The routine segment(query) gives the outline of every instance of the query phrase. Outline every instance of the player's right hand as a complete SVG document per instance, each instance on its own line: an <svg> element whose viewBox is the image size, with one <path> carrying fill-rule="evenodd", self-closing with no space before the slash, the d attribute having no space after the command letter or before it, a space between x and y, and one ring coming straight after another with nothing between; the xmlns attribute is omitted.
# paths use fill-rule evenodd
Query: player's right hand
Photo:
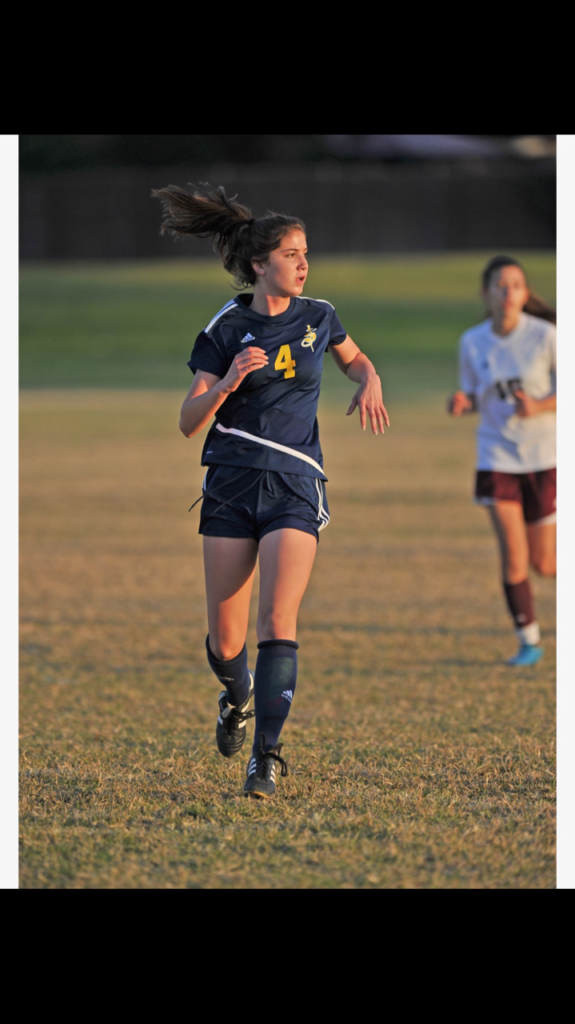
<svg viewBox="0 0 575 1024"><path fill-rule="evenodd" d="M226 375L222 380L222 390L229 393L235 391L247 374L264 367L268 364L269 360L267 354L263 348L249 346L236 355Z"/></svg>
<svg viewBox="0 0 575 1024"><path fill-rule="evenodd" d="M473 404L467 394L462 391L457 391L449 397L447 404L447 412L454 416L459 416L466 412L471 411L473 407Z"/></svg>

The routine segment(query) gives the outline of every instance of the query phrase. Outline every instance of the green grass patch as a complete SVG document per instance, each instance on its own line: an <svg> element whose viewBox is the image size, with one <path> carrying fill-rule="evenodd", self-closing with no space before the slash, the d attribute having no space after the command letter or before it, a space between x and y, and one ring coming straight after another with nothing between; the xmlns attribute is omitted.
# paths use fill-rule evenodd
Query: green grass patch
<svg viewBox="0 0 575 1024"><path fill-rule="evenodd" d="M99 387L104 388L177 388L186 390L191 379L186 363L197 334L234 292L230 278L217 259L134 263L22 265L20 285L20 381L23 388ZM491 253L437 255L334 258L312 258L306 294L331 300L348 332L379 366L399 397L454 386L458 339L462 331L484 317L479 291L480 272ZM555 256L550 253L519 253L536 290L551 302L555 301Z"/></svg>

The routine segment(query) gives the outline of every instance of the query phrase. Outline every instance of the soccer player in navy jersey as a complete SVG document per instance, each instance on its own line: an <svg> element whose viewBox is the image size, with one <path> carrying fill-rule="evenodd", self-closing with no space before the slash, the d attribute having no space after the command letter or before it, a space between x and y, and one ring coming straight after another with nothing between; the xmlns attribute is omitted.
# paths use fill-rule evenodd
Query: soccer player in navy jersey
<svg viewBox="0 0 575 1024"><path fill-rule="evenodd" d="M519 640L519 650L506 663L513 666L531 666L544 656L528 573L529 566L544 577L556 575L556 311L530 292L522 265L512 257L501 255L490 260L483 271L481 284L489 318L464 333L460 340L460 389L448 399L448 411L455 416L478 411L480 415L477 437L475 502L487 507L498 543L505 599Z"/></svg>
<svg viewBox="0 0 575 1024"><path fill-rule="evenodd" d="M162 232L209 237L241 292L216 313L197 337L188 365L195 377L181 408L180 429L189 438L211 423L202 452L202 465L207 466L199 530L203 538L208 617L207 659L222 686L216 730L217 749L227 758L239 752L245 740L247 719L255 715L254 741L243 792L257 798L275 794L277 766L286 774L279 737L293 701L297 676L297 615L314 563L319 532L330 522L316 415L324 355L329 349L340 369L358 386L346 414L358 409L361 427L381 435L389 422L376 369L348 335L329 301L301 296L308 272L306 228L300 219L276 213L256 219L248 208L227 197L224 189L204 183L190 192L173 185L153 192L163 205ZM260 570L260 592L257 622L258 654L254 672L249 670L246 642L251 591L258 557Z"/></svg>

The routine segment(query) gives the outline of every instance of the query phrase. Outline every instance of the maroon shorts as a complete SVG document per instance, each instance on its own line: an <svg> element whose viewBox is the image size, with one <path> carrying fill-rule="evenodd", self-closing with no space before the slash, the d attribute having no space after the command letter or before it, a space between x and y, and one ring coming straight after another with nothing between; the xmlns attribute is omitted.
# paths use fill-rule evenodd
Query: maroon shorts
<svg viewBox="0 0 575 1024"><path fill-rule="evenodd" d="M556 468L521 474L479 470L476 475L475 498L476 503L489 506L501 501L513 501L522 504L525 521L530 524L546 521L551 522L555 521L556 507Z"/></svg>

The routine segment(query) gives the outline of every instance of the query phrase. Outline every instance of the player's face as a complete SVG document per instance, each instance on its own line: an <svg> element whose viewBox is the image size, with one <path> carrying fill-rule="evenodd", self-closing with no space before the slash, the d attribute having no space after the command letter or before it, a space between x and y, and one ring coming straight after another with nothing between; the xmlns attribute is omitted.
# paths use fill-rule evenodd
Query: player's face
<svg viewBox="0 0 575 1024"><path fill-rule="evenodd" d="M281 297L297 296L301 294L304 286L308 271L306 235L299 229L294 229L284 235L278 248L271 252L267 263L254 265L260 286L264 287L267 294Z"/></svg>
<svg viewBox="0 0 575 1024"><path fill-rule="evenodd" d="M496 269L491 275L488 287L484 292L484 296L488 309L493 317L509 320L514 320L518 318L529 296L529 292L523 272L519 267L511 265Z"/></svg>

